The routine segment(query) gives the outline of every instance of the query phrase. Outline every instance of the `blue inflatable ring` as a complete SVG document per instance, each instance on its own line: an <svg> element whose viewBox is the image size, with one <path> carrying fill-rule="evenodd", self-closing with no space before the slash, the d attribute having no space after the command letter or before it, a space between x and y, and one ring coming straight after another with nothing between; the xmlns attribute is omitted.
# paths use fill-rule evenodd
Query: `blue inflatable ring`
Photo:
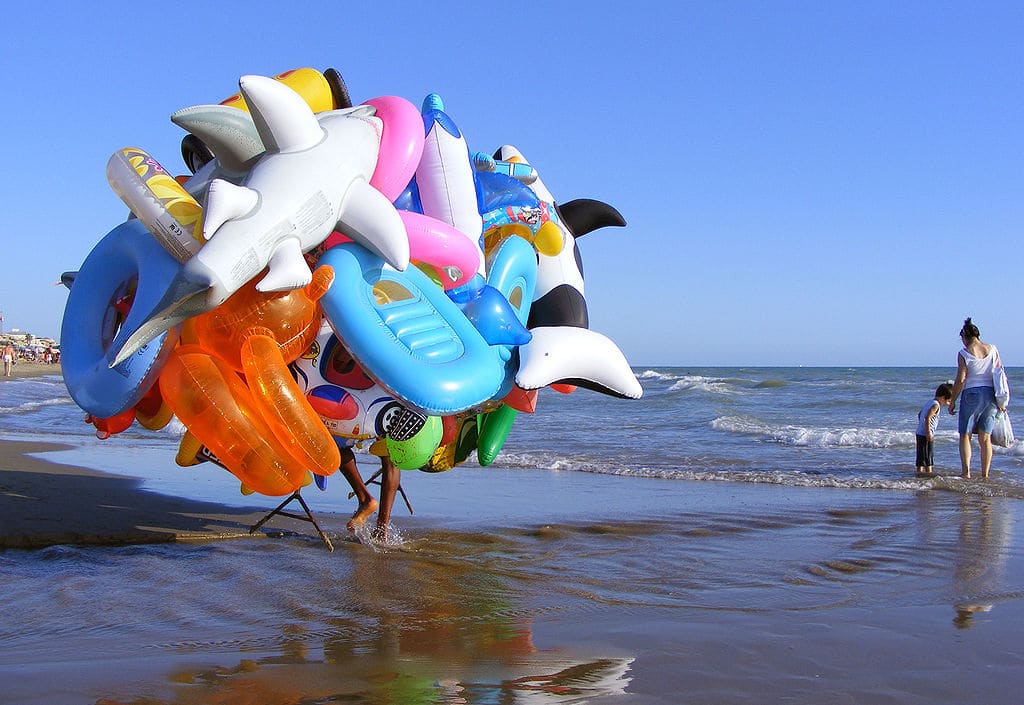
<svg viewBox="0 0 1024 705"><path fill-rule="evenodd" d="M132 219L116 227L93 248L75 277L64 312L61 336L61 357L64 380L72 398L86 412L100 418L108 418L126 411L137 403L153 383L177 340L178 330L165 332L122 363L111 369L107 352L119 328L138 326L166 292L180 265L159 243L139 220ZM123 313L127 301L131 302L127 314Z"/></svg>

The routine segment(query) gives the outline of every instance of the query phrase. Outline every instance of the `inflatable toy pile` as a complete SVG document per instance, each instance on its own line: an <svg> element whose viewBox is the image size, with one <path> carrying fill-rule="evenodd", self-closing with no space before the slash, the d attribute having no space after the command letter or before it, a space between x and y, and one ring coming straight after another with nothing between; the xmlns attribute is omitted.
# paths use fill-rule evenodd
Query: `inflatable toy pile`
<svg viewBox="0 0 1024 705"><path fill-rule="evenodd" d="M640 398L642 389L616 344L590 329L576 238L598 228L626 224L614 207L588 199L556 204L532 166L510 145L489 154L473 153L437 95L428 95L420 109L400 97L378 97L354 106L339 72L298 69L273 78L247 75L239 80L240 93L219 104L190 107L174 113L170 120L187 131L181 150L191 176L174 178L144 151L130 147L114 154L107 165L107 180L132 213L96 245L78 271L63 276L70 287L62 328L63 371L70 394L104 438L136 423L158 430L176 416L186 429L176 460L184 466L211 460L238 476L244 491L283 496L339 469L339 446L367 443L402 469L448 470L476 452L481 465L493 463L518 413L534 411L538 390L548 385L566 393L578 386L625 398Z"/></svg>

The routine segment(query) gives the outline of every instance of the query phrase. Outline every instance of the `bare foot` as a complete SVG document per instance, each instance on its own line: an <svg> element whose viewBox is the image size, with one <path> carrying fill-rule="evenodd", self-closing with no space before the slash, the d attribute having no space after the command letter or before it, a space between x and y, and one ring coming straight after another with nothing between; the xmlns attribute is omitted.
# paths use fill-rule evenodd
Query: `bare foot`
<svg viewBox="0 0 1024 705"><path fill-rule="evenodd" d="M388 526L385 524L378 524L373 530L371 536L375 541L386 542L388 538Z"/></svg>
<svg viewBox="0 0 1024 705"><path fill-rule="evenodd" d="M371 496L364 502L360 503L358 509L353 514L346 526L347 530L351 532L361 525L377 510L378 504L377 500Z"/></svg>
<svg viewBox="0 0 1024 705"><path fill-rule="evenodd" d="M970 472L967 472L962 474L962 478L965 479L971 479L971 475Z"/></svg>

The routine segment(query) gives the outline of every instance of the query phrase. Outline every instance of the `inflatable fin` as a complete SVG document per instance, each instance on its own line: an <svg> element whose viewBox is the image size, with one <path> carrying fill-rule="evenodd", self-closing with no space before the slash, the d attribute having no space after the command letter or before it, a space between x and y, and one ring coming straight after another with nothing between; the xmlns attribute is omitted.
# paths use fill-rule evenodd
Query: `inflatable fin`
<svg viewBox="0 0 1024 705"><path fill-rule="evenodd" d="M509 392L503 399L503 403L518 411L531 414L535 412L538 395L538 390L527 390L523 389L517 385L513 385L512 389Z"/></svg>
<svg viewBox="0 0 1024 705"><path fill-rule="evenodd" d="M380 257L397 270L404 271L408 266L410 256L409 241L404 225L395 208L387 198L365 181L354 181L349 187L342 204L337 224L338 230Z"/></svg>
<svg viewBox="0 0 1024 705"><path fill-rule="evenodd" d="M264 146L268 152L279 153L299 152L313 147L324 139L324 132L311 109L298 93L282 83L271 78L255 75L247 75L239 79L240 90L249 108L257 131Z"/></svg>
<svg viewBox="0 0 1024 705"><path fill-rule="evenodd" d="M192 134L187 134L182 140L180 149L183 160L190 171L194 174L215 158L212 152L206 144L199 138Z"/></svg>
<svg viewBox="0 0 1024 705"><path fill-rule="evenodd" d="M221 179L214 179L209 185L203 221L203 236L205 240L209 240L221 225L230 220L243 217L253 211L259 201L259 195L251 189L241 186L237 186Z"/></svg>
<svg viewBox="0 0 1024 705"><path fill-rule="evenodd" d="M567 203L556 205L560 218L576 238L603 227L622 227L627 223L618 210L608 204L598 200L590 199L576 199Z"/></svg>
<svg viewBox="0 0 1024 705"><path fill-rule="evenodd" d="M567 383L624 398L641 398L642 388L618 347L607 337L585 328L567 327L541 327L530 330L533 336L530 342L519 348L520 367L515 382L525 389L537 389L553 383Z"/></svg>
<svg viewBox="0 0 1024 705"><path fill-rule="evenodd" d="M466 291L454 290L448 292L449 296L461 309L466 317L489 345L519 346L529 341L530 333L519 319L518 312L497 289L488 285Z"/></svg>
<svg viewBox="0 0 1024 705"><path fill-rule="evenodd" d="M174 113L170 117L171 121L197 138L208 148L223 169L236 174L244 173L250 168L253 160L264 152L264 146L251 116L247 113L238 109L221 105L202 105L185 108ZM184 152L185 146L184 140L182 146Z"/></svg>
<svg viewBox="0 0 1024 705"><path fill-rule="evenodd" d="M257 284L256 289L261 292L279 292L288 291L306 286L312 281L312 273L302 253L297 240L289 239L280 243L270 257L268 274Z"/></svg>

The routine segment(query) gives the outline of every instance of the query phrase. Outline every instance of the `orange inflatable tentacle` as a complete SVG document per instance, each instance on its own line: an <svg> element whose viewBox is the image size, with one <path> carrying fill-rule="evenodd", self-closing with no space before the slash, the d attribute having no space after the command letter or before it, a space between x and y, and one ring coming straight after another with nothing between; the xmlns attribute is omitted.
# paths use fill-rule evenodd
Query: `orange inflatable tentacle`
<svg viewBox="0 0 1024 705"><path fill-rule="evenodd" d="M227 363L208 354L197 346L182 346L174 351L160 377L160 389L168 405L191 433L212 451L227 468L247 486L265 495L277 496L289 494L302 486L309 474L276 440L270 429L261 419L248 388Z"/></svg>
<svg viewBox="0 0 1024 705"><path fill-rule="evenodd" d="M304 289L305 293L309 300L315 302L320 300L328 291L334 280L334 272L333 268L327 265L320 265L314 271L312 281Z"/></svg>
<svg viewBox="0 0 1024 705"><path fill-rule="evenodd" d="M241 358L246 379L257 409L262 417L294 459L316 474L327 476L337 470L341 461L339 449L333 438L291 375L277 343L269 329L254 329L242 345Z"/></svg>

